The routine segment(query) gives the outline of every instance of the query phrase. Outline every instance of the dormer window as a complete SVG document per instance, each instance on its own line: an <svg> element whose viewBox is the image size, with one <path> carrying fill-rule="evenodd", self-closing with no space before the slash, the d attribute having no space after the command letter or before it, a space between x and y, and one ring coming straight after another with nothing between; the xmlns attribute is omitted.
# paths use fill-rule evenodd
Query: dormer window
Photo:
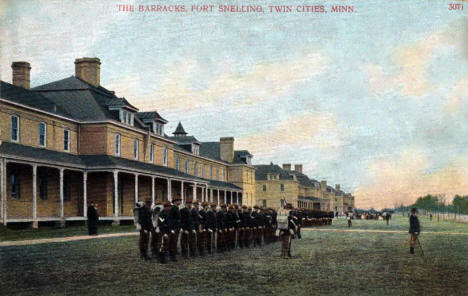
<svg viewBox="0 0 468 296"><path fill-rule="evenodd" d="M192 151L194 155L199 155L199 145L197 144L192 144Z"/></svg>
<svg viewBox="0 0 468 296"><path fill-rule="evenodd" d="M153 127L153 132L158 135L162 136L164 132L164 124L160 123L162 122L154 121L152 125Z"/></svg>
<svg viewBox="0 0 468 296"><path fill-rule="evenodd" d="M121 109L120 112L120 121L125 124L132 126L134 125L134 113L131 112L123 109Z"/></svg>

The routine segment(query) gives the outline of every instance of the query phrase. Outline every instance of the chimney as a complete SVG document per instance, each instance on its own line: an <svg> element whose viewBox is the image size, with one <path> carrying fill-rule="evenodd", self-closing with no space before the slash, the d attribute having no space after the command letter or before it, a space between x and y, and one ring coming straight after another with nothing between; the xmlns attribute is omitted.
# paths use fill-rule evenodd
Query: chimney
<svg viewBox="0 0 468 296"><path fill-rule="evenodd" d="M301 164L295 164L295 171L302 173L303 167L303 165Z"/></svg>
<svg viewBox="0 0 468 296"><path fill-rule="evenodd" d="M17 62L13 62L11 66L12 68L13 76L12 81L13 85L28 89L30 88L30 72L31 68L29 62L19 61Z"/></svg>
<svg viewBox="0 0 468 296"><path fill-rule="evenodd" d="M87 82L96 87L100 86L100 62L99 58L94 58L82 57L84 58L79 58L75 60L75 76Z"/></svg>
<svg viewBox="0 0 468 296"><path fill-rule="evenodd" d="M289 164L284 164L282 165L284 170L290 171L291 169L291 164L287 163Z"/></svg>
<svg viewBox="0 0 468 296"><path fill-rule="evenodd" d="M234 138L232 137L224 137L220 138L220 152L221 160L225 161L229 163L232 163L234 159Z"/></svg>
<svg viewBox="0 0 468 296"><path fill-rule="evenodd" d="M320 187L322 191L326 191L327 187L327 181L323 180L320 182Z"/></svg>
<svg viewBox="0 0 468 296"><path fill-rule="evenodd" d="M340 184L336 184L335 187L336 190L339 191L340 191Z"/></svg>

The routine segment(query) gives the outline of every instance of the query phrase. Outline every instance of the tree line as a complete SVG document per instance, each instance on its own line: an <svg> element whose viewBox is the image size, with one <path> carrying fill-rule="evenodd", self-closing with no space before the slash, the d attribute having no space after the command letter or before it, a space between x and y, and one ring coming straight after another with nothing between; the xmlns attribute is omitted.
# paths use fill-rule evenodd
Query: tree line
<svg viewBox="0 0 468 296"><path fill-rule="evenodd" d="M463 196L459 195L455 195L451 202L447 202L447 200L444 196L440 196L428 194L428 195L418 198L414 204L407 206L401 205L395 208L396 211L408 211L412 208L415 208L433 212L444 212L462 214L468 214L468 195Z"/></svg>

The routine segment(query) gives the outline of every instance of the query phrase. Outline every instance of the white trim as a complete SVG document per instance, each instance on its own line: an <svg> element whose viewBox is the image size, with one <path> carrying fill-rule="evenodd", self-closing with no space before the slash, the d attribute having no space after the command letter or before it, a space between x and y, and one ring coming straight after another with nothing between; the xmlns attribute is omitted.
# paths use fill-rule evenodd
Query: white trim
<svg viewBox="0 0 468 296"><path fill-rule="evenodd" d="M18 115L12 114L10 117L10 139L11 141L16 143L20 142L20 118ZM16 134L17 138L15 139L13 139L13 122L13 118L16 118L17 127L16 128Z"/></svg>
<svg viewBox="0 0 468 296"><path fill-rule="evenodd" d="M47 147L47 124L44 122L39 122L38 126L39 138L38 136L39 142L39 146L42 147ZM43 125L44 125L44 145L41 145L41 141L40 126Z"/></svg>

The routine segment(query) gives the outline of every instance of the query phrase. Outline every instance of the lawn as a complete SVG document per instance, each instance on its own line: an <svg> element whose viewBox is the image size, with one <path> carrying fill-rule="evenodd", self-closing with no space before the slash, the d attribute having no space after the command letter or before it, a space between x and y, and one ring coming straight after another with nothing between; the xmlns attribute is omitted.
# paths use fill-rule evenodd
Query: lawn
<svg viewBox="0 0 468 296"><path fill-rule="evenodd" d="M468 225L443 222L438 226L436 221L422 220L425 230L442 232L437 234L429 233L420 235L425 257L417 250L416 256L408 253L408 235L404 233L349 232L343 219L338 219L333 226L317 228L321 230L332 229L341 231L324 231L304 230L302 239L293 241L293 260L280 260L280 244L276 243L260 248L234 251L228 254L219 254L161 265L154 261L145 262L138 259L137 237L126 237L0 248L1 264L0 295L207 295L427 295L468 295L468 235L443 234L445 232L467 232ZM407 218L394 216L389 227L382 221L363 221L355 220L352 229L407 230Z"/></svg>

